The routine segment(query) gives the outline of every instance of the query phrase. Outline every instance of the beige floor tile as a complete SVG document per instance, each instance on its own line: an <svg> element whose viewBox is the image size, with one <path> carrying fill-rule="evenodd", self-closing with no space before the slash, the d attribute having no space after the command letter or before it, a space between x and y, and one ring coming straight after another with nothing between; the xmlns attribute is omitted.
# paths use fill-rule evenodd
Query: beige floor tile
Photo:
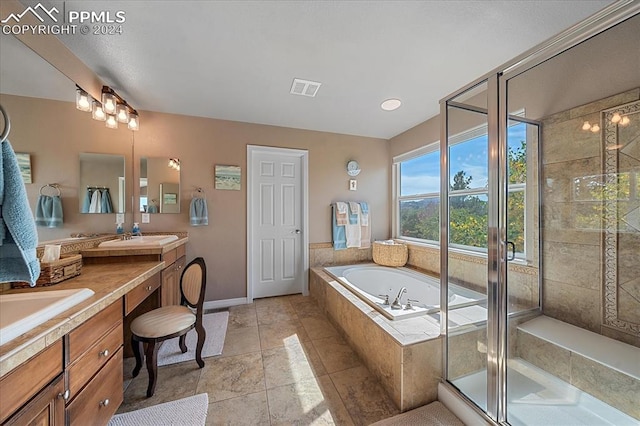
<svg viewBox="0 0 640 426"><path fill-rule="evenodd" d="M222 355L224 357L260 351L260 339L257 326L252 327L248 327L231 330L227 330Z"/></svg>
<svg viewBox="0 0 640 426"><path fill-rule="evenodd" d="M295 311L291 305L287 303L288 304L283 304L261 305L256 308L257 319L258 325L269 325L281 322L290 321L297 321L298 317Z"/></svg>
<svg viewBox="0 0 640 426"><path fill-rule="evenodd" d="M331 374L330 376L335 386L352 418L357 425L368 425L377 421L390 417L399 413L399 411L382 387L372 374L368 371L366 367L362 366Z"/></svg>
<svg viewBox="0 0 640 426"><path fill-rule="evenodd" d="M197 383L203 370L199 368L195 362L185 362L158 368L158 375L155 393L151 398L146 398L146 392L148 384L148 377L146 366L143 367L139 375L135 378L133 378L124 395L124 401L117 412L127 412L154 405L183 398L194 395Z"/></svg>
<svg viewBox="0 0 640 426"><path fill-rule="evenodd" d="M317 303L311 299L309 299L292 305L297 314L300 319L312 317L327 319L322 310L318 307Z"/></svg>
<svg viewBox="0 0 640 426"><path fill-rule="evenodd" d="M320 317L315 317L311 316L300 319L307 333L312 340L325 338L339 336L338 332L335 328L326 318Z"/></svg>
<svg viewBox="0 0 640 426"><path fill-rule="evenodd" d="M307 341L309 338L302 324L298 319L294 321L285 321L268 325L261 325L258 327L260 336L260 341L262 350L271 349L269 348L297 345L302 341Z"/></svg>
<svg viewBox="0 0 640 426"><path fill-rule="evenodd" d="M291 307L291 304L287 296L282 296L280 297L271 297L256 299L254 299L254 303L256 307L256 309L267 306Z"/></svg>
<svg viewBox="0 0 640 426"><path fill-rule="evenodd" d="M253 304L248 304L229 308L228 330L234 330L239 328L252 327L257 326L257 319L255 305Z"/></svg>
<svg viewBox="0 0 640 426"><path fill-rule="evenodd" d="M267 390L270 415L272 425L354 425L347 410L328 375L319 378L315 378Z"/></svg>
<svg viewBox="0 0 640 426"><path fill-rule="evenodd" d="M340 337L336 336L313 340L313 343L328 373L332 373L363 365L358 356L348 344Z"/></svg>
<svg viewBox="0 0 640 426"><path fill-rule="evenodd" d="M212 403L209 406L206 424L208 426L270 426L269 413L267 399L267 395L265 391Z"/></svg>
<svg viewBox="0 0 640 426"><path fill-rule="evenodd" d="M267 389L297 382L315 377L322 376L327 374L318 354L311 342L307 341L296 345L268 349L262 352L265 375L265 381Z"/></svg>
<svg viewBox="0 0 640 426"><path fill-rule="evenodd" d="M211 358L210 362L206 363L196 389L196 393L208 393L210 403L259 392L265 390L264 377L264 373L261 354L258 352L228 357Z"/></svg>

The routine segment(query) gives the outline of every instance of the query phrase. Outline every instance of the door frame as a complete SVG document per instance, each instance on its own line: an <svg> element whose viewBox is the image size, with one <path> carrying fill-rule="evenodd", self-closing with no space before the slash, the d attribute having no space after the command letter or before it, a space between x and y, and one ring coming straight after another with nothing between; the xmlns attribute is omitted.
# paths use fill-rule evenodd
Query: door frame
<svg viewBox="0 0 640 426"><path fill-rule="evenodd" d="M253 235L253 224L254 216L252 206L253 187L256 177L252 172L256 154L267 154L276 155L285 154L291 156L298 156L301 160L301 175L302 179L301 186L302 197L301 226L302 233L301 237L302 261L302 294L306 296L309 294L308 276L309 260L309 210L308 206L309 202L308 185L309 187L308 164L308 150L251 145L247 145L247 155L246 159L247 169L247 245L246 249L247 257L247 286L246 290L247 298L247 303L253 303L253 284L255 277L255 272L252 267L253 261L253 255L252 248L254 240Z"/></svg>

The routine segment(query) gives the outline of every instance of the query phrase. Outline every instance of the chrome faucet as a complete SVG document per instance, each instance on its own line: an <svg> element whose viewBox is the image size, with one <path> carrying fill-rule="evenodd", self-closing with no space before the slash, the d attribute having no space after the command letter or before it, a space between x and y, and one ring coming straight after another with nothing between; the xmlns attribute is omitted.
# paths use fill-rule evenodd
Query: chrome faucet
<svg viewBox="0 0 640 426"><path fill-rule="evenodd" d="M391 309L402 309L402 306L400 302L400 299L404 293L408 292L407 291L406 287L402 287L399 292L393 303L391 305Z"/></svg>

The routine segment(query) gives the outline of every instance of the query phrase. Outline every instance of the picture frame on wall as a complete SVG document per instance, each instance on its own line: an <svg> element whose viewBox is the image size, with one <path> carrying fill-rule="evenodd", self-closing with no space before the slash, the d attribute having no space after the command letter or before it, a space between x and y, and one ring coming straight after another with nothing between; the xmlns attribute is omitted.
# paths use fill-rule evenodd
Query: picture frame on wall
<svg viewBox="0 0 640 426"><path fill-rule="evenodd" d="M32 173L30 157L30 153L15 153L18 163L21 174L24 182L29 184L33 183L32 178Z"/></svg>
<svg viewBox="0 0 640 426"><path fill-rule="evenodd" d="M224 190L234 190L238 191L241 190L241 166L221 165L215 165L215 189Z"/></svg>

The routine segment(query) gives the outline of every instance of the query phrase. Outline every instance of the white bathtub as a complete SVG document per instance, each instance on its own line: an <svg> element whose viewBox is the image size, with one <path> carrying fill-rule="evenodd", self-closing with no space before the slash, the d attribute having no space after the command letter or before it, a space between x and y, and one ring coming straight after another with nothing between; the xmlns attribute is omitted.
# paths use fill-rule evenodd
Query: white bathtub
<svg viewBox="0 0 640 426"><path fill-rule="evenodd" d="M356 295L390 319L395 320L403 319L440 311L440 283L439 279L405 268L394 268L372 264L354 265L327 267L325 270ZM485 295L449 283L449 308L453 309L476 304L486 299ZM403 286L407 290L400 299L403 309L393 309L388 305L384 304L385 295L388 295L389 303L393 303ZM413 305L413 309L404 309L408 299L417 300Z"/></svg>

